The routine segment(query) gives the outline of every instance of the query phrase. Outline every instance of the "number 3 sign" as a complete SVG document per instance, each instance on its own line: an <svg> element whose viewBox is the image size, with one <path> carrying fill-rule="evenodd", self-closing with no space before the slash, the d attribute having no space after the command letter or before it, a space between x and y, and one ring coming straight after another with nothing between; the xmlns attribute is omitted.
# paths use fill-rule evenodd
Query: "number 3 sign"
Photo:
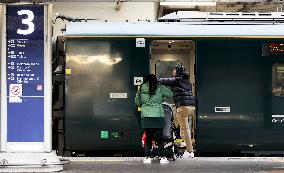
<svg viewBox="0 0 284 173"><path fill-rule="evenodd" d="M21 10L16 13L19 15L27 15L27 18L26 19L22 19L22 24L24 24L28 25L28 29L25 30L19 29L17 31L18 34L25 35L31 34L34 30L34 23L32 22L34 18L34 15L32 11L28 10Z"/></svg>

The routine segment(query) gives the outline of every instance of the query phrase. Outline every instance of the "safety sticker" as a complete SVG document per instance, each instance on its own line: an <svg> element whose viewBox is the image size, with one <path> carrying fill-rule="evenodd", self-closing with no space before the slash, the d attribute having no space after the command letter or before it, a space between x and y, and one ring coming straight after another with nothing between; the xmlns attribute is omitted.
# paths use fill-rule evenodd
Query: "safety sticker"
<svg viewBox="0 0 284 173"><path fill-rule="evenodd" d="M10 84L9 87L9 102L12 103L22 103L22 98L21 100L22 92L22 84Z"/></svg>
<svg viewBox="0 0 284 173"><path fill-rule="evenodd" d="M136 47L145 47L145 38L136 38Z"/></svg>
<svg viewBox="0 0 284 173"><path fill-rule="evenodd" d="M143 82L143 77L134 77L134 85L141 85Z"/></svg>

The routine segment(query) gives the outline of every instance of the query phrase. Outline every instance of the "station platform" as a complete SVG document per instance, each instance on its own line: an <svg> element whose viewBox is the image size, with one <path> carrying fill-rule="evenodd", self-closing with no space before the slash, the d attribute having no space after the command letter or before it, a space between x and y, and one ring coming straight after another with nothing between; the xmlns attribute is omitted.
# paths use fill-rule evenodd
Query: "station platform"
<svg viewBox="0 0 284 173"><path fill-rule="evenodd" d="M168 164L160 164L158 159L156 159L150 164L142 164L142 157L96 157L92 158L80 157L65 157L63 158L71 160L71 163L64 165L64 173L79 172L87 172L92 173L96 172L103 173L119 173L117 172L126 173L193 173L238 173L242 172L251 173L284 173L284 158L280 157L206 157L184 158L179 158L175 161L172 161Z"/></svg>

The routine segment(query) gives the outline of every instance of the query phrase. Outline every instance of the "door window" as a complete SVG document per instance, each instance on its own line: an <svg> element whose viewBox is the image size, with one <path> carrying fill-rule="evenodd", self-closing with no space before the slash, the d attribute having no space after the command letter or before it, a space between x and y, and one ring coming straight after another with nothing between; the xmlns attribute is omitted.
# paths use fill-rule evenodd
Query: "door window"
<svg viewBox="0 0 284 173"><path fill-rule="evenodd" d="M284 63L277 63L273 65L272 70L272 94L275 96L279 96L284 97Z"/></svg>
<svg viewBox="0 0 284 173"><path fill-rule="evenodd" d="M169 78L173 76L172 73L173 69L175 65L180 64L178 61L158 61L160 62L156 63L156 76L159 78Z"/></svg>

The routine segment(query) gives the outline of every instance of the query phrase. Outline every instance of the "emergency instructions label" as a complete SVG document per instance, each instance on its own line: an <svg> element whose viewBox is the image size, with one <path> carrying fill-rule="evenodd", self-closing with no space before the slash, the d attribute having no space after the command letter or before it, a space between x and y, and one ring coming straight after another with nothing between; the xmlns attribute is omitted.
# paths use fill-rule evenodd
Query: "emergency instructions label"
<svg viewBox="0 0 284 173"><path fill-rule="evenodd" d="M43 142L44 138L44 59L44 5L7 5L6 32L7 30L6 51L7 89L7 127L8 125L7 134L7 142Z"/></svg>

